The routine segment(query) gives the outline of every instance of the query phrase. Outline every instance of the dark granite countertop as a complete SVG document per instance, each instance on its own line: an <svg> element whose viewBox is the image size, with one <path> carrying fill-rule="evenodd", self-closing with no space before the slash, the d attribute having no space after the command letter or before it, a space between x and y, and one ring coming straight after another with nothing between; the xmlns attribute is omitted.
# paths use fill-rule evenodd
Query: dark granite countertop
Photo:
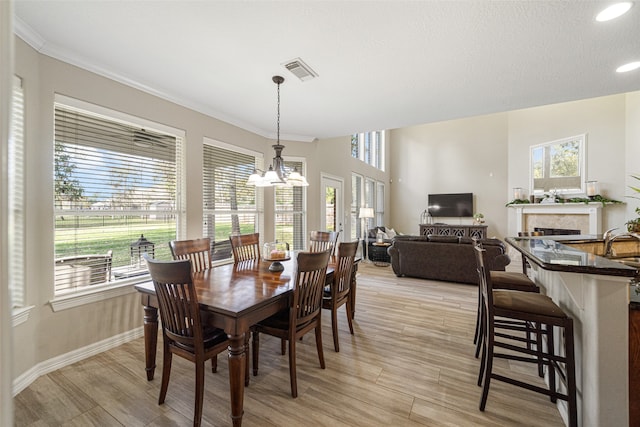
<svg viewBox="0 0 640 427"><path fill-rule="evenodd" d="M638 273L637 269L609 259L595 255L561 243L562 241L583 242L602 240L601 236L594 236L590 239L585 236L570 236L574 239L564 238L557 236L547 236L542 238L534 237L508 237L504 240L517 250L531 262L547 270L602 275L633 277Z"/></svg>

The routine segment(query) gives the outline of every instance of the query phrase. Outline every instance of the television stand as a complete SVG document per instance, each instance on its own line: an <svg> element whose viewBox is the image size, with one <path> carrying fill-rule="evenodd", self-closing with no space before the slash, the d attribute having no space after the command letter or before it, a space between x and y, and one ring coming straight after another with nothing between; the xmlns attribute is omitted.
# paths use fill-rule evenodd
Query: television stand
<svg viewBox="0 0 640 427"><path fill-rule="evenodd" d="M485 239L487 236L487 225L455 225L439 223L435 224L419 224L420 230L420 235L447 235L461 237L467 237L479 239Z"/></svg>

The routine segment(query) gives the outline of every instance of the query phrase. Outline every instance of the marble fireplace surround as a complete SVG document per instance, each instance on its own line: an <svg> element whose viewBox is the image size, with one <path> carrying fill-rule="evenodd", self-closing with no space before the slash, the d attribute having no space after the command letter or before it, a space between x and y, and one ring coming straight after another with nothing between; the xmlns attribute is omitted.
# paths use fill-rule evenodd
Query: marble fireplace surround
<svg viewBox="0 0 640 427"><path fill-rule="evenodd" d="M527 204L512 205L508 206L516 211L516 232L533 231L535 227L552 228L571 229L580 230L581 234L588 234L593 235L602 233L602 204L597 202L586 204L580 203Z"/></svg>

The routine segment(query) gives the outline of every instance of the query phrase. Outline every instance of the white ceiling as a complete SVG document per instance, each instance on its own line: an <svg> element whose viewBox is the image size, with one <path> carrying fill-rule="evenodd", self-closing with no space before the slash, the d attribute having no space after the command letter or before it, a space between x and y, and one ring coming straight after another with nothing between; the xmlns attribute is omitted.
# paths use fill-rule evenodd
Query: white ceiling
<svg viewBox="0 0 640 427"><path fill-rule="evenodd" d="M270 78L278 73L287 79L281 88L281 136L285 139L308 140L346 135L359 131L386 129L639 90L640 70L623 74L614 72L619 65L640 59L640 3L619 19L603 23L595 22L595 15L610 2L584 1L300 1L185 1L105 1L15 0L16 33L40 52L109 77L257 133L273 138L276 124L276 86ZM302 83L281 65L286 62L299 56L320 75L317 79Z"/></svg>

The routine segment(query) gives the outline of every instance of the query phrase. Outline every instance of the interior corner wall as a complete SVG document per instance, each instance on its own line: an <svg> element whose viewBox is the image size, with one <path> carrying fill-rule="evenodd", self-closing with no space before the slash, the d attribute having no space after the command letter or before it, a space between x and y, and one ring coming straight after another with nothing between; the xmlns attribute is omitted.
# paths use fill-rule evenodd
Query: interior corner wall
<svg viewBox="0 0 640 427"><path fill-rule="evenodd" d="M507 173L507 115L502 113L396 129L390 131L391 159L391 208L395 229L406 234L419 234L420 213L427 208L427 194L432 193L461 193L470 192L474 194L474 210L484 214L489 236L503 237L506 233L507 214L504 207L508 180ZM472 224L472 218L435 218L435 222L446 222L456 224Z"/></svg>

